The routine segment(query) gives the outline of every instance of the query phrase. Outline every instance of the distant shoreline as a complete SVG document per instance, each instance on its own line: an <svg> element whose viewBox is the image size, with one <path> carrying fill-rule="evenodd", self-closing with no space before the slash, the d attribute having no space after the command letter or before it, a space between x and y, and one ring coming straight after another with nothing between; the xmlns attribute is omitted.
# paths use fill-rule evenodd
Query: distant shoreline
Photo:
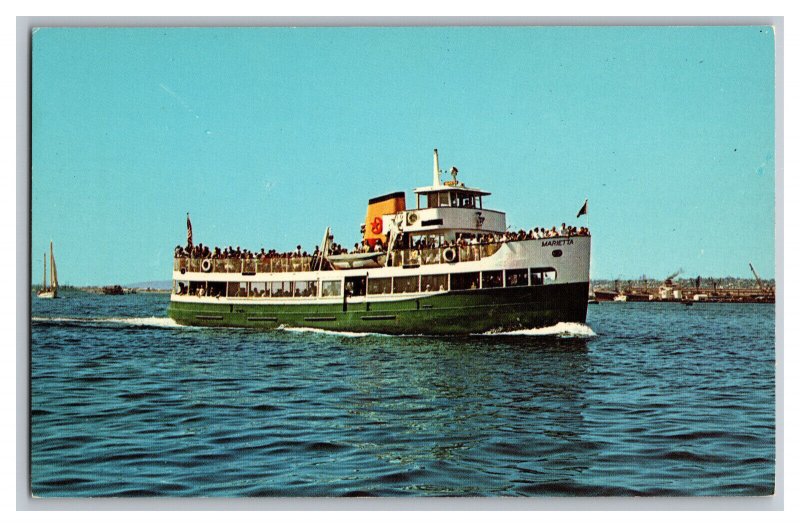
<svg viewBox="0 0 800 527"><path fill-rule="evenodd" d="M144 288L138 287L122 287L123 294L131 294L164 293L170 293L172 289L166 288L158 288L148 287ZM107 286L67 286L59 285L59 291L79 291L94 294L106 294L103 289ZM31 286L32 293L41 289L41 284Z"/></svg>

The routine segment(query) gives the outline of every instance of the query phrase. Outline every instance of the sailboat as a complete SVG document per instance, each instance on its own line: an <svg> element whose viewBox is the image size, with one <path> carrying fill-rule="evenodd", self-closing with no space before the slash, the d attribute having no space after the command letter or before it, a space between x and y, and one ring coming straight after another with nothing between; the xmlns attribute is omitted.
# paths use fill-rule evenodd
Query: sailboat
<svg viewBox="0 0 800 527"><path fill-rule="evenodd" d="M36 294L40 298L46 298L48 299L57 298L57 292L58 286L56 266L53 251L53 244L51 240L50 245L50 282L48 287L47 280L47 253L44 254L44 263L43 282L42 289Z"/></svg>

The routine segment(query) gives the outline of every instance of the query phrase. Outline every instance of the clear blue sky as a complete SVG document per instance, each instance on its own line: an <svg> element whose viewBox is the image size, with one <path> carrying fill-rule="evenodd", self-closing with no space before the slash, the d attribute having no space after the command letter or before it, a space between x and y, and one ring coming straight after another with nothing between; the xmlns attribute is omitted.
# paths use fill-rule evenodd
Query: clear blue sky
<svg viewBox="0 0 800 527"><path fill-rule="evenodd" d="M430 184L433 147L439 149L442 167L458 166L461 180L492 192L484 206L506 211L509 224L516 228L572 223L584 199L589 197L589 224L593 234L592 277L599 278L663 277L682 266L688 276L748 276L750 260L764 277L774 277L774 36L770 27L616 28L415 28L39 29L33 36L32 273L39 281L42 254L54 239L60 281L78 286L170 279L173 247L185 243L185 214L191 211L195 243L287 250L299 244L313 249L329 224L339 242L355 243L369 197L404 189L411 202L411 188Z"/></svg>

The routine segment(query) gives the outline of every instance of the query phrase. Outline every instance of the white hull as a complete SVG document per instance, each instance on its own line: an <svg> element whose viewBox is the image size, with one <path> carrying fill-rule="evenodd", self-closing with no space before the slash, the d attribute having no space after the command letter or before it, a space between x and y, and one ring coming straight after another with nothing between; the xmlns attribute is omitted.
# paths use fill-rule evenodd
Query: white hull
<svg viewBox="0 0 800 527"><path fill-rule="evenodd" d="M322 281L339 280L344 281L347 277L366 276L370 279L391 277L398 278L422 275L445 275L453 273L540 268L553 268L556 272L549 284L589 283L589 270L591 238L587 236L567 238L556 238L507 242L494 255L475 261L424 265L408 268L390 266L377 268L318 271L244 274L239 273L197 272L173 272L173 293L171 297L172 302L215 303L222 301L229 303L258 304L341 303L341 297L324 297L320 295L308 297L249 297L245 298L202 296L175 293L177 283L243 282L260 283L295 281L310 281L318 284ZM440 294L442 291L419 291L411 293L396 293L350 297L347 302L384 302L420 298Z"/></svg>

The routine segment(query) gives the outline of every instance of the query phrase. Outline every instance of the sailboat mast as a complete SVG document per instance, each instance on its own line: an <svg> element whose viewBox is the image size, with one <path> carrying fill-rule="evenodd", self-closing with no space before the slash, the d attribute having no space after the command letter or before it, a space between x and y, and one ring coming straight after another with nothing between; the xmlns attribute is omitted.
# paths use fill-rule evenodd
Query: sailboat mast
<svg viewBox="0 0 800 527"><path fill-rule="evenodd" d="M47 253L45 252L43 256L43 274L42 289L43 291L47 290Z"/></svg>
<svg viewBox="0 0 800 527"><path fill-rule="evenodd" d="M53 251L53 244L51 240L50 245L50 252L51 278L50 283L51 281L51 289L56 292L57 286L57 273L56 268Z"/></svg>

